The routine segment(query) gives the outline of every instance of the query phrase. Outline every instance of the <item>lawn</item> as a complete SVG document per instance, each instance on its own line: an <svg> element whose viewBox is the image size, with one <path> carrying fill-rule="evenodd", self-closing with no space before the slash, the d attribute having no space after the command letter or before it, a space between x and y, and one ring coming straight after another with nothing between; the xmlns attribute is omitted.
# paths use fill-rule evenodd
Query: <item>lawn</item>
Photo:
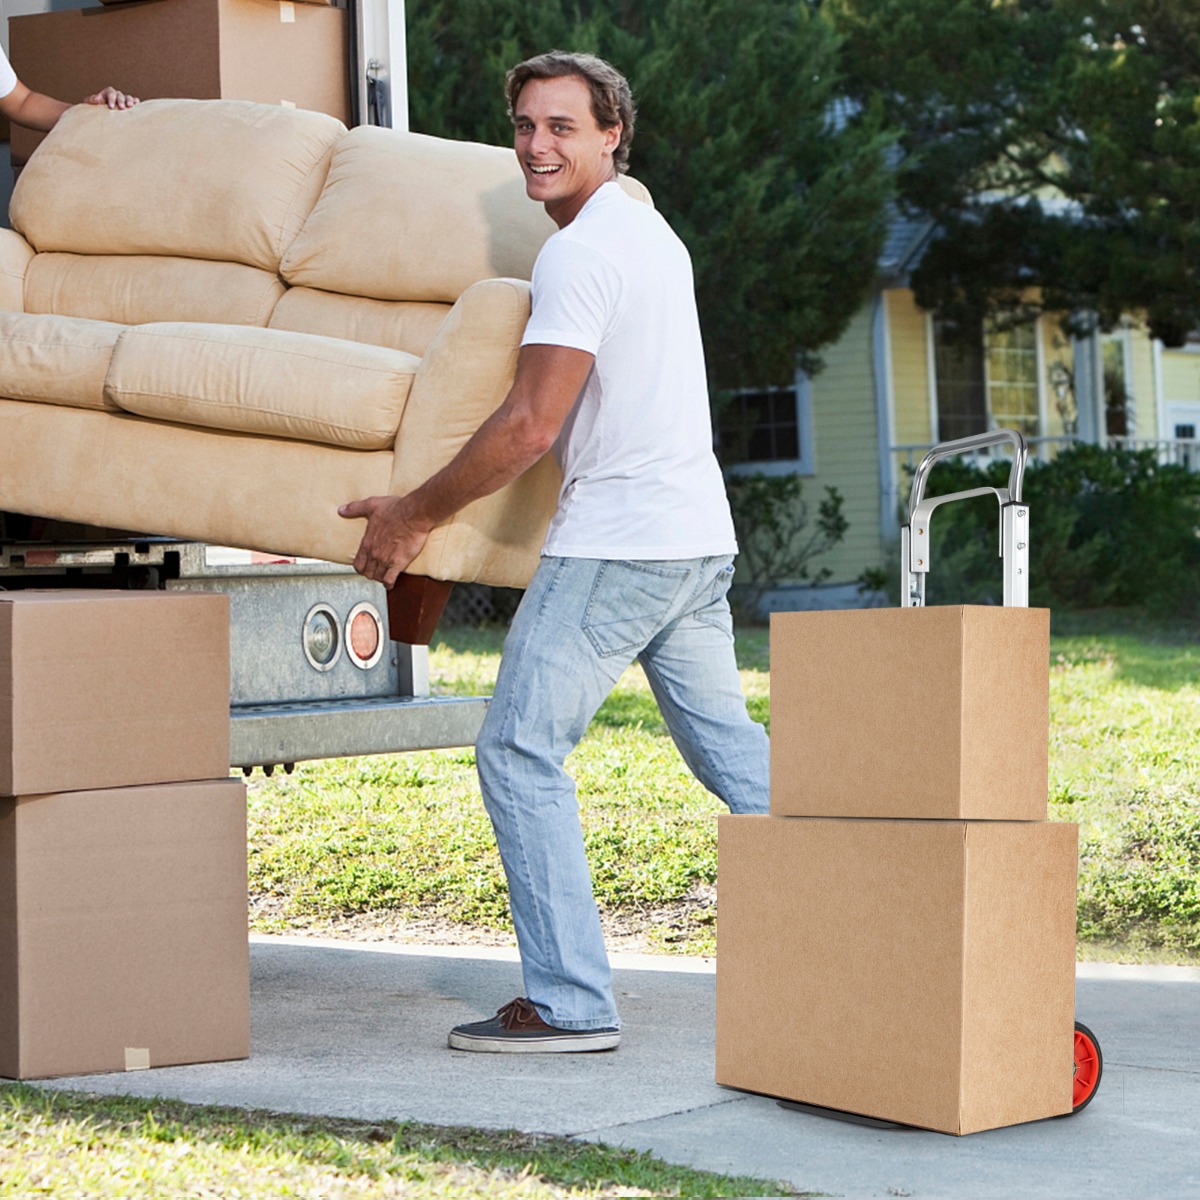
<svg viewBox="0 0 1200 1200"><path fill-rule="evenodd" d="M0 1083L0 1200L26 1200L38 1196L120 1200L132 1196L171 1200L282 1200L286 1197L355 1200L462 1198L466 1200L538 1200L630 1196L732 1197L795 1194L785 1184L742 1177L728 1177L666 1164L648 1154L552 1137L395 1122L369 1122L281 1115L236 1109L196 1107L173 1101L79 1095Z"/></svg>
<svg viewBox="0 0 1200 1200"><path fill-rule="evenodd" d="M1200 782L1195 745L1200 719L1200 627L1149 623L1121 613L1056 620L1051 645L1051 816L1081 824L1079 928L1081 956L1126 960L1194 962L1200 959ZM478 792L471 749L300 765L293 776L255 777L250 800L252 920L259 931L306 930L450 942L511 939L503 875ZM641 671L628 670L568 764L576 779L598 902L613 946L693 954L712 954L715 943L716 816L722 807L691 778L670 740ZM447 629L431 655L435 688L445 693L476 694L489 692L499 658L500 631ZM753 627L738 634L739 664L752 715L769 726L769 651L767 630Z"/></svg>

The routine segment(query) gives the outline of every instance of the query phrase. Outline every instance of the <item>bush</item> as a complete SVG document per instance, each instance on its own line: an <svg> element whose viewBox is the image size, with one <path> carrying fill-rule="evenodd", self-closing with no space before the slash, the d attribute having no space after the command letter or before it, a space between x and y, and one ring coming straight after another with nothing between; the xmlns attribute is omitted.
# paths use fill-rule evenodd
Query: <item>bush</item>
<svg viewBox="0 0 1200 1200"><path fill-rule="evenodd" d="M1031 510L1030 565L1030 604L1069 609L1112 607L1141 608L1157 616L1200 616L1200 475L1174 465L1159 465L1151 451L1111 450L1081 443L1061 452L1050 462L1032 462L1026 474L1023 495ZM998 512L993 499L982 497L936 510L931 522L931 570L927 588L930 602L1000 602L1002 577L998 554ZM931 475L927 495L939 495L982 486L1006 486L1010 464L998 460L984 469L962 461L940 462Z"/></svg>
<svg viewBox="0 0 1200 1200"><path fill-rule="evenodd" d="M819 583L830 576L827 567L812 572L810 564L842 540L849 525L843 514L843 498L835 487L827 487L812 523L800 476L795 473L772 475L757 472L732 474L725 480L739 548L737 576L741 606L749 616L757 614L763 594L774 585L811 580Z"/></svg>

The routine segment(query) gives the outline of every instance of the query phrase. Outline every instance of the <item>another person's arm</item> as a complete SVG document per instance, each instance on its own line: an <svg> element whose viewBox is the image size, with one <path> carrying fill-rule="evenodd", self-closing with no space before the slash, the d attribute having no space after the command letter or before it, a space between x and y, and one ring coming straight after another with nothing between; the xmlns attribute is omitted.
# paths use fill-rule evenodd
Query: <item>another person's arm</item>
<svg viewBox="0 0 1200 1200"><path fill-rule="evenodd" d="M18 80L12 90L0 100L0 112L13 123L40 131L47 131L53 128L62 115L71 105L30 89ZM138 98L130 96L112 87L108 87L99 92L86 98L83 103L106 106L115 110L131 108L139 102Z"/></svg>
<svg viewBox="0 0 1200 1200"><path fill-rule="evenodd" d="M355 570L390 587L422 549L431 531L466 505L496 491L517 478L552 447L592 368L595 356L585 351L558 346L533 344L521 349L514 383L504 402L482 425L448 465L406 496L373 497L340 506L339 513L346 518L367 517L368 524L354 563Z"/></svg>

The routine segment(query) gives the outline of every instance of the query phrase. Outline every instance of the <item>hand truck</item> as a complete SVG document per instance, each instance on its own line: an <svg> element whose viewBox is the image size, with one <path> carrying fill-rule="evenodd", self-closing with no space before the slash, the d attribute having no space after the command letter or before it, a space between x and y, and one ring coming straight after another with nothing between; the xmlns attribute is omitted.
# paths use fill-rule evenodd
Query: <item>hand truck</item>
<svg viewBox="0 0 1200 1200"><path fill-rule="evenodd" d="M1019 431L1002 429L936 444L923 458L914 473L910 493L908 522L901 528L901 604L906 607L925 606L925 581L930 568L930 517L935 509L950 502L986 495L995 495L1000 505L1000 534L999 551L1002 561L1004 606L1028 607L1029 507L1022 499L1023 480L1028 456L1027 441ZM1012 463L1006 488L982 487L930 498L924 494L933 465L944 458L1006 444L1012 447ZM1101 1081L1103 1059L1098 1039L1087 1026L1075 1021L1073 1048L1073 1105L1071 1115L1080 1112L1094 1097Z"/></svg>

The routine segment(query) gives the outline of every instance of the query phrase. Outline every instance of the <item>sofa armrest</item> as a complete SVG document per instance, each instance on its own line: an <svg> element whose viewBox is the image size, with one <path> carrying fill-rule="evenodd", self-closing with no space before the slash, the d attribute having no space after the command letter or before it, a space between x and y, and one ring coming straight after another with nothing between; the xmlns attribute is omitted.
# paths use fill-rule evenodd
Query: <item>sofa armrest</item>
<svg viewBox="0 0 1200 1200"><path fill-rule="evenodd" d="M471 286L457 301L427 349L415 377L396 440L392 494L407 494L448 463L506 396L514 379L521 337L530 312L530 285L520 279L488 279ZM548 456L507 487L464 508L449 522L435 530L410 570L436 579L485 582L501 586L523 587L534 570L547 526L557 500L560 476L553 456Z"/></svg>
<svg viewBox="0 0 1200 1200"><path fill-rule="evenodd" d="M396 442L395 492L402 494L413 489L451 460L482 423L503 402L514 379L520 340L530 312L530 284L516 279L488 279L471 286L455 303L427 348L416 374Z"/></svg>
<svg viewBox="0 0 1200 1200"><path fill-rule="evenodd" d="M25 277L28 266L36 252L19 233L7 228L0 228L0 310L25 312L24 293Z"/></svg>

